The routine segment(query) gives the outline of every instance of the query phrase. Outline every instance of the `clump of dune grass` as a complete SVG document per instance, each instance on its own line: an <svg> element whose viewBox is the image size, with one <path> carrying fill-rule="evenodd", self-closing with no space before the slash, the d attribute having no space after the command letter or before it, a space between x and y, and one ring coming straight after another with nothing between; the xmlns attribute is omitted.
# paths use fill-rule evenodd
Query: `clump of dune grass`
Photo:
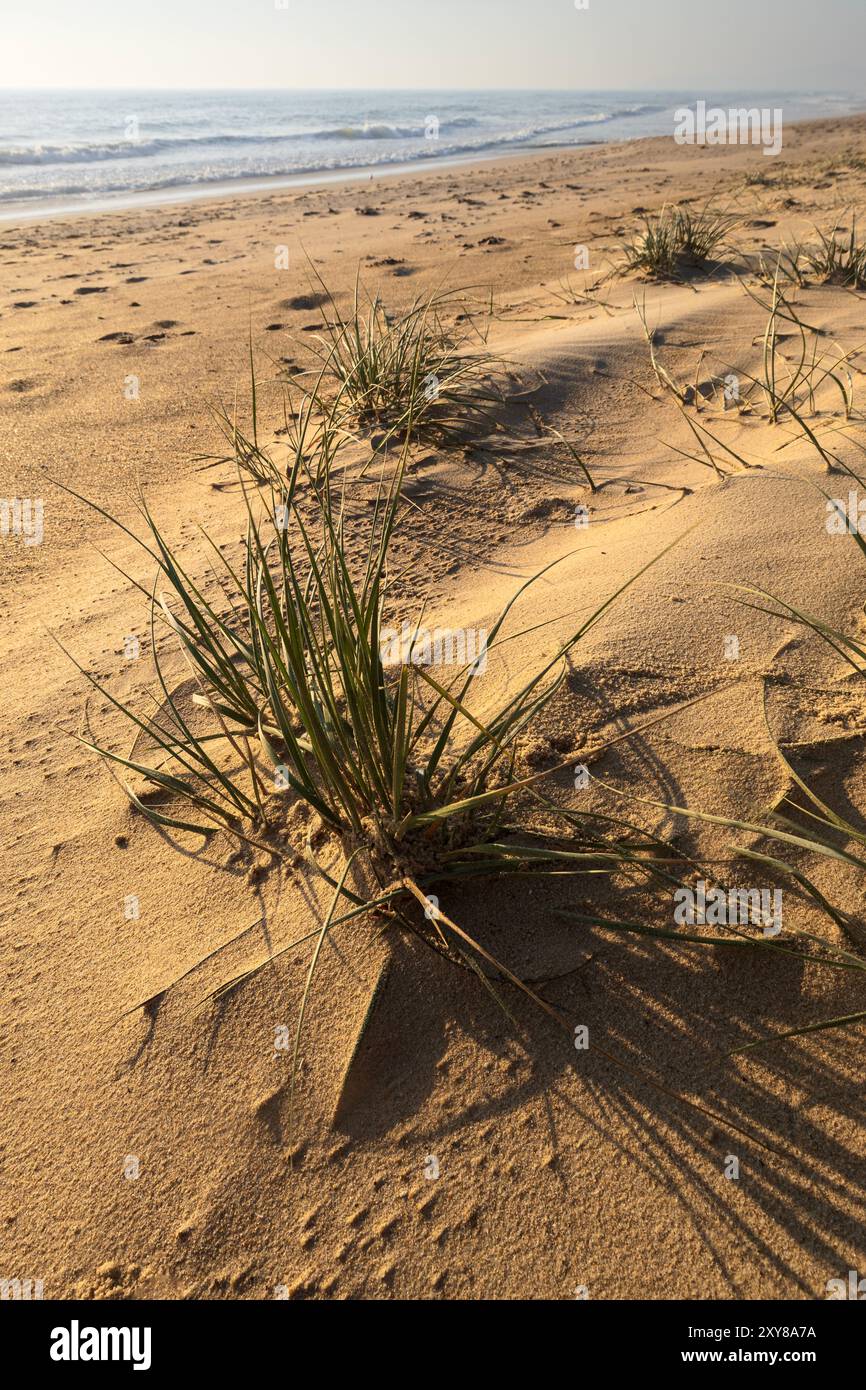
<svg viewBox="0 0 866 1390"><path fill-rule="evenodd" d="M840 227L838 223L827 233L816 228L817 244L803 247L803 256L809 268L822 282L857 289L866 288L866 244L858 240L856 218L852 218L852 224L847 236L842 232L840 238Z"/></svg>
<svg viewBox="0 0 866 1390"><path fill-rule="evenodd" d="M780 277L786 278L801 288L806 286L811 275L820 283L858 290L866 288L866 245L858 240L856 217L852 217L851 229L846 233L838 222L828 231L814 228L814 240L808 241L802 238L784 244L777 250L775 264L769 264L763 256L759 257L755 272L759 280L769 288Z"/></svg>
<svg viewBox="0 0 866 1390"><path fill-rule="evenodd" d="M644 220L644 229L624 245L625 262L621 273L638 272L656 278L677 278L689 270L705 266L713 260L740 219L737 215L723 212L708 206L696 212L679 207L665 207L655 217Z"/></svg>
<svg viewBox="0 0 866 1390"><path fill-rule="evenodd" d="M155 565L155 583L147 590L159 702L156 713L125 704L85 671L88 680L126 717L151 755L121 754L87 731L82 741L115 769L134 808L159 828L209 837L220 833L288 860L296 854L285 827L288 802L304 801L345 863L338 895L346 910L329 914L327 931L374 910L386 913L477 971L480 957L504 979L520 984L449 919L433 914L419 923L414 906L435 885L456 885L469 877L532 873L618 874L675 882L665 846L630 823L560 808L543 795L539 783L551 773L517 774L520 741L561 687L567 658L628 584L580 622L544 663L481 718L473 705L480 672L476 660L448 678L405 653L393 666L384 661L383 628L392 598L391 544L401 518L402 486L412 433L408 429L396 465L383 454L374 507L361 543L347 519L349 475L339 467L343 439L333 419L327 467L310 466L305 451L296 451L287 477L271 466L264 451L255 460L267 484L253 491L243 483L246 534L241 561L234 564L205 536L218 584L215 597L189 572L143 500L144 540L122 525ZM193 703L209 726L194 723L172 689L156 632L166 632L195 680ZM486 639L487 660L495 659L507 620L538 575L521 586L494 622ZM350 863L368 886L362 894L344 883ZM559 821L559 837L539 828L540 815ZM249 473L248 441L243 441L239 477ZM556 1012L525 988L549 1015Z"/></svg>
<svg viewBox="0 0 866 1390"><path fill-rule="evenodd" d="M134 808L157 828L185 836L224 836L278 859L297 860L289 809L302 802L310 819L305 848L311 867L333 890L322 925L218 988L216 996L237 988L282 953L313 941L295 1036L292 1099L304 1017L323 944L330 934L375 914L387 927L412 933L441 954L471 970L514 1022L500 986L514 986L573 1039L563 1013L486 949L437 903L444 889L454 901L467 879L541 875L607 877L612 884L671 892L682 884L682 866L700 868L668 842L625 817L570 809L544 793L543 781L572 763L537 773L520 773L520 744L562 685L569 656L649 563L579 623L540 666L524 675L512 694L476 702L479 663L470 661L449 678L414 660L412 649L393 665L383 659L383 630L394 614L391 546L402 516L402 487L412 436L409 418L396 464L383 449L375 502L360 544L347 515L350 473L340 466L345 437L335 416L325 465L309 467L306 450L297 450L287 476L258 451L259 486L252 486L246 440L237 463L247 527L241 557L235 564L205 535L202 543L214 569L210 586L191 574L142 499L143 538L116 522L155 565L155 582L138 586L149 607L153 657L158 686L155 709L127 704L79 666L80 671L137 733L133 749L125 755L94 735L88 722L80 740L113 770ZM737 1124L664 1085L596 1042L594 1052L727 1128L746 1134ZM158 632L167 636L194 679L194 718L171 682ZM522 634L505 631L512 610L550 566L521 585L494 622L486 640L487 659ZM630 731L581 750L583 760L669 716L670 709ZM784 948L738 931L737 943L767 950ZM665 929L638 928L665 938Z"/></svg>
<svg viewBox="0 0 866 1390"><path fill-rule="evenodd" d="M473 429L488 431L497 427L497 410L503 403L503 393L495 378L502 365L487 351L481 335L456 332L452 324L463 303L457 291L441 289L416 299L406 311L390 313L377 293L365 294L357 277L349 311L341 311L331 290L316 272L322 291L322 331L310 343L321 369L315 397L328 411L350 411L361 426L399 431L411 427L417 438L451 439ZM331 384L337 397L323 401L323 388Z"/></svg>
<svg viewBox="0 0 866 1390"><path fill-rule="evenodd" d="M743 185L746 187L771 187L773 182L763 170L747 172L743 177Z"/></svg>
<svg viewBox="0 0 866 1390"><path fill-rule="evenodd" d="M656 218L645 220L644 230L625 242L623 248L625 263L621 272L638 271L657 278L673 278L678 270L678 242L676 217L673 210L664 209Z"/></svg>
<svg viewBox="0 0 866 1390"><path fill-rule="evenodd" d="M676 213L677 232L676 237L681 255L689 263L703 264L712 259L717 251L724 245L727 237L740 223L740 215L727 213L707 207L698 212L680 209Z"/></svg>

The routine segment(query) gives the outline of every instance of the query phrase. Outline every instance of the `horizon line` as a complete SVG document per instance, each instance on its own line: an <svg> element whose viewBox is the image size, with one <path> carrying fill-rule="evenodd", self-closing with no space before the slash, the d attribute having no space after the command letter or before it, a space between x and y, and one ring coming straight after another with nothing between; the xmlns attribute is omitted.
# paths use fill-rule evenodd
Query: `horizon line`
<svg viewBox="0 0 866 1390"><path fill-rule="evenodd" d="M269 86L250 87L241 85L219 86L141 86L133 83L121 86L97 85L64 86L37 84L19 87L0 85L0 93L49 92L67 93L76 92L225 92L234 91L251 93L264 92L285 94L370 92L401 93L543 92L569 94L576 93L679 93L693 90L700 85L706 89L733 95L755 94L756 89L731 87L709 88L707 84L687 84L679 87L618 87L498 86L407 87L397 86L377 87L355 86L326 87L312 86L291 87ZM854 89L845 88L829 89L825 87L761 88L766 96L775 92L802 95L864 95Z"/></svg>

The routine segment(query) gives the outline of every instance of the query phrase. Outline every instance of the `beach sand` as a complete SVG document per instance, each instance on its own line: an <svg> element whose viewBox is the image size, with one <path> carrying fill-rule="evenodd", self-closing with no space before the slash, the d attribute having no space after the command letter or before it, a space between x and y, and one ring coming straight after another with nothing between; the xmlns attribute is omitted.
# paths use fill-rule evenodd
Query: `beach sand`
<svg viewBox="0 0 866 1390"><path fill-rule="evenodd" d="M306 865L239 859L225 843L179 853L135 813L97 758L76 740L85 710L102 737L128 751L132 732L104 697L94 694L55 639L120 701L154 689L146 604L127 575L149 588L154 567L134 543L49 480L59 481L135 527L138 486L193 573L207 576L201 526L232 554L244 529L243 507L212 406L248 409L250 337L259 371L261 429L277 430L282 377L311 363L310 261L346 303L357 273L395 311L444 282L467 291L473 319L550 425L576 444L601 488L592 495L568 450L530 429L458 448L419 450L408 479L415 512L399 553L414 561L428 625L484 627L527 576L562 556L525 602L518 626L535 629L491 659L481 699L494 703L603 600L676 539L581 642L525 756L534 769L581 757L581 749L667 711L670 717L592 760L590 790L573 792L569 767L550 782L566 802L631 816L719 863L754 837L682 821L634 797L752 821L791 783L770 735L796 748L802 774L850 815L864 805L864 693L838 656L802 627L743 605L733 585L755 585L850 631L861 630L865 567L851 539L827 536L822 488L845 498L849 488L789 426L718 405L724 374L758 370L766 315L727 268L671 285L620 277L575 300L621 258L622 240L663 204L715 201L743 218L729 239L746 255L849 218L862 189L866 118L792 127L778 160L750 148L688 148L663 139L532 155L337 185L8 225L0 229L0 386L3 495L44 500L43 543L3 542L3 942L0 1278L43 1279L45 1298L825 1298L826 1281L864 1267L863 1028L822 1033L730 1058L733 1046L864 1005L856 978L728 947L706 952L564 921L553 908L610 909L601 891L579 879L474 887L441 905L590 1034L582 1052L515 992L513 1028L472 975L369 922L334 934L325 946L307 1012L292 1130L289 1117L291 1053L274 1046L281 1028L293 1034L309 962L308 947L286 954L214 1003L212 991L320 924L325 898ZM851 357L856 411L862 410L866 305L846 287L810 284L797 295L803 317ZM680 383L698 383L706 427L752 466L715 471L699 457L686 419L653 374L634 299L644 300L661 362ZM848 865L803 859L818 886L856 916L863 884ZM840 943L839 929L791 893L786 922ZM857 468L857 428L833 445ZM587 246L589 272L574 270L575 246ZM823 425L840 405L820 397Z"/></svg>

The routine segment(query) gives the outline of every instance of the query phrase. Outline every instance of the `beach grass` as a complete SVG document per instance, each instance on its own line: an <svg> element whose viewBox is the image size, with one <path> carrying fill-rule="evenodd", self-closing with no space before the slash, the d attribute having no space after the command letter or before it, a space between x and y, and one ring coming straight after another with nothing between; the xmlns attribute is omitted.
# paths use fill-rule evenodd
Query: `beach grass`
<svg viewBox="0 0 866 1390"><path fill-rule="evenodd" d="M738 215L717 210L709 204L699 211L678 207L664 207L656 216L645 219L643 230L624 242L624 259L619 273L637 272L656 279L677 279L690 270L706 267L717 255L740 220Z"/></svg>
<svg viewBox="0 0 866 1390"><path fill-rule="evenodd" d="M841 233L838 221L827 233L816 227L816 243L803 247L803 257L809 269L822 283L833 284L857 290L866 288L866 245L858 239L856 218L852 214L851 227L847 234Z"/></svg>
<svg viewBox="0 0 866 1390"><path fill-rule="evenodd" d="M377 292L365 293L358 276L348 311L340 310L334 292L314 270L321 292L322 331L311 342L321 370L313 397L328 417L335 408L351 411L360 426L398 431L410 428L416 439L448 440L472 430L488 433L497 427L497 412L504 402L498 378L502 365L485 347L483 336L470 330L456 331L457 316L472 320L460 291L441 288L415 299L407 310L391 314ZM336 399L324 400L323 389L329 383L336 391Z"/></svg>
<svg viewBox="0 0 866 1390"><path fill-rule="evenodd" d="M146 538L134 537L156 567L156 580L147 594L160 705L157 715L120 701L94 677L84 673L152 751L147 759L117 752L87 730L81 740L116 772L135 809L158 828L209 837L220 832L277 857L296 857L286 833L286 809L295 799L305 803L346 867L351 863L366 886L359 892L342 881L339 894L349 910L329 916L328 931L371 910L388 911L442 952L477 970L520 983L451 920L416 912L431 887L487 875L556 873L626 875L671 885L677 881L674 851L629 821L563 809L544 796L540 783L559 769L520 775L520 744L562 685L568 657L648 564L575 626L543 664L492 705L485 686L485 716L476 711L475 693L500 644L521 635L505 628L520 601L552 565L522 583L493 623L485 642L485 662L469 661L449 677L417 656L413 643L392 662L385 657L387 616L397 625L390 549L402 515L404 474L413 436L410 416L394 416L402 447L379 454L375 501L362 542L347 519L351 480L340 464L346 441L339 413L319 422L315 438L328 440L320 451L294 450L285 476L255 442L238 436L237 464L247 525L241 561L235 565L204 535L218 579L213 595L187 570L145 501L140 503ZM166 632L195 681L194 707L208 717L209 728L194 724L172 688L155 635ZM310 860L333 887L336 882L315 857L308 837ZM260 477L250 481L250 449Z"/></svg>

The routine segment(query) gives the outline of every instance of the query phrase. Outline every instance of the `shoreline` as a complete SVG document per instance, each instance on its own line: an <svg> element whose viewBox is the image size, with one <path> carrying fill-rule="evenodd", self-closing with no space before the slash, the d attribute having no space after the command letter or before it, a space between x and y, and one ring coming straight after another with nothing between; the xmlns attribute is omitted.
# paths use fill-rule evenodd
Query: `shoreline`
<svg viewBox="0 0 866 1390"><path fill-rule="evenodd" d="M36 207L22 201L0 205L0 224L7 229L40 221L106 215L139 209L149 210L194 204L198 206L259 194L266 196L283 191L346 186L353 183L379 182L392 177L400 179L429 170L431 174L454 168L467 169L517 161L532 156L560 156L591 150L620 150L669 141L673 143L673 130L670 135L646 135L615 139L589 139L575 143L538 145L531 143L499 152L472 152L418 160L289 174L261 175L213 182L202 185L186 184L175 187L124 192L62 205L50 199ZM862 111L812 117L786 123L786 132L816 132L824 125L852 124L866 118L866 104ZM752 145L701 146L696 143L677 148L749 151ZM784 145L778 157L784 157Z"/></svg>
<svg viewBox="0 0 866 1390"><path fill-rule="evenodd" d="M576 144L543 146L530 144L520 147L521 153L511 150L498 153L459 154L413 162L362 166L289 175L266 175L218 181L204 185L184 185L171 189L165 188L118 194L73 206L30 208L23 202L0 207L0 223L11 223L61 217L85 216L190 203L202 203L209 199L222 201L233 196L243 197L253 193L267 194L288 189L304 189L378 180L391 176L404 177L428 168L434 172L449 168L519 159L523 152L561 154L568 151L632 142L587 141Z"/></svg>

